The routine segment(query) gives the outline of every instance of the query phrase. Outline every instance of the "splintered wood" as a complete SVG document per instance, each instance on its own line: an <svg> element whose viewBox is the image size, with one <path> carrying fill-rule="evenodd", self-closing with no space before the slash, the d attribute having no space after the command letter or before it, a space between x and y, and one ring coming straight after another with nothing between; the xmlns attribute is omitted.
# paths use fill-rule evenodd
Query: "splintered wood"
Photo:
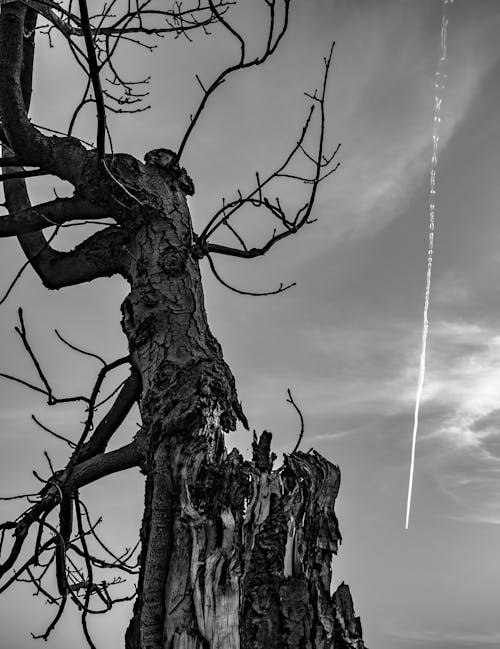
<svg viewBox="0 0 500 649"><path fill-rule="evenodd" d="M175 528L167 590L167 619L164 636L165 646L180 649L364 649L359 618L355 617L348 587L343 584L331 595L331 562L341 538L334 506L340 483L340 469L315 452L297 452L285 457L282 467L273 470L274 455L270 452L271 434L264 432L259 439L254 439L252 461L246 461L236 449L228 454L220 443L212 445L212 453L200 437L177 456L177 468L173 473L179 476L179 509L173 523Z"/></svg>

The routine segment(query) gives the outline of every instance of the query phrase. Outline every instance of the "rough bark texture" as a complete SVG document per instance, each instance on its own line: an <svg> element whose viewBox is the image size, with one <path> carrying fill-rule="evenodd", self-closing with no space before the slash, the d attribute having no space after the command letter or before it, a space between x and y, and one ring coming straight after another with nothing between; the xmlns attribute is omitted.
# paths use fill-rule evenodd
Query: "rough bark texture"
<svg viewBox="0 0 500 649"><path fill-rule="evenodd" d="M144 425L138 436L144 448L146 483L145 510L141 532L143 549L138 598L126 637L126 649L244 649L363 647L360 626L355 621L349 596L330 596L331 558L340 539L334 507L340 476L337 468L316 454L296 453L287 458L281 471L273 470L269 433L255 443L253 462L244 461L236 450L226 453L223 434L235 428L237 418L247 424L238 401L232 375L223 358L221 348L209 329L204 306L201 279L186 196L193 188L184 170L168 166L169 152L161 150L146 155L146 165L125 154L114 157L108 174L90 158L83 169L79 195L107 210L113 209L127 242L121 244L121 270L132 288L123 305L123 328L128 338L131 357L142 384L141 410Z"/></svg>
<svg viewBox="0 0 500 649"><path fill-rule="evenodd" d="M183 169L168 167L168 151L150 152L144 165L129 156L114 156L113 178L91 167L79 190L84 199L95 200L98 187L101 208L115 207L121 227L129 234L123 249L122 271L132 288L123 305L123 328L128 338L131 356L142 381L141 409L144 426L139 434L145 449L146 496L142 532L142 559L138 598L126 637L126 649L323 649L364 648L359 621L355 618L346 586L331 597L331 559L340 539L334 505L340 479L339 469L315 453L296 453L286 458L283 469L274 471L268 432L255 442L253 462L245 461L236 450L226 453L223 434L235 428L237 418L247 425L237 398L233 377L209 328L204 307L202 286L186 196L193 188Z"/></svg>
<svg viewBox="0 0 500 649"><path fill-rule="evenodd" d="M186 198L194 189L184 170L170 164L171 152L159 150L147 154L144 164L125 154L115 155L103 164L90 152L80 168L76 195L114 216L117 223L106 235L116 246L103 255L101 238L96 246L65 253L50 251L41 232L21 236L29 258L36 255L33 266L48 285L54 276L69 284L106 274L121 273L130 283L130 292L122 305L123 329L128 339L133 372L131 391L142 385L140 405L143 425L127 455L128 446L121 450L124 466L133 465L140 447L141 467L146 476L145 505L141 532L142 546L138 596L126 637L126 649L364 649L359 619L355 617L347 586L330 595L331 560L340 538L334 506L340 479L339 469L314 452L306 454L298 452L286 457L282 468L274 471L269 432L254 442L253 461L245 461L236 449L227 454L223 435L234 429L238 420L248 425L237 398L233 376L207 323L197 250ZM26 209L24 197L19 209Z"/></svg>

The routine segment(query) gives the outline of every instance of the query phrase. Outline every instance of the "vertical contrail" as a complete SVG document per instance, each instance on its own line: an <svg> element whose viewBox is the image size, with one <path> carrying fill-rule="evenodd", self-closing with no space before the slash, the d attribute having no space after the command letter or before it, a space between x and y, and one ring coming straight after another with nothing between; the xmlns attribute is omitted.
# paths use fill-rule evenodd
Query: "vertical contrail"
<svg viewBox="0 0 500 649"><path fill-rule="evenodd" d="M440 93L445 87L446 74L444 70L447 59L447 5L452 4L454 0L443 0L440 57L435 75L435 99L433 133L432 137L433 145L431 163L429 197L429 226L427 260L427 271L424 306L421 349L418 380L415 404L410 467L405 526L407 530L409 526L409 522L415 462L415 453L419 419L419 413L422 396L426 367L426 355L429 324L428 316L430 301L432 270L434 246L434 237L436 206L435 202L439 135L441 120L441 110L442 100Z"/></svg>

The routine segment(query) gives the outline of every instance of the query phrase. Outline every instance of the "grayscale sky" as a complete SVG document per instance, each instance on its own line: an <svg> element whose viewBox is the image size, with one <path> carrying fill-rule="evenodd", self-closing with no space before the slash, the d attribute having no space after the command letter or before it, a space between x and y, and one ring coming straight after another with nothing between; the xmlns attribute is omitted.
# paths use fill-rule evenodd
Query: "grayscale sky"
<svg viewBox="0 0 500 649"><path fill-rule="evenodd" d="M426 377L417 450L413 505L409 531L404 530L413 410L419 362L427 251L428 197L434 102L434 76L439 55L442 3L438 0L313 0L295 3L289 33L267 67L231 78L209 104L182 162L195 181L196 193L190 202L198 231L222 201L251 185L256 170L267 171L280 162L296 137L308 105L302 92L320 85L323 59L333 38L336 44L328 95L328 138L331 148L341 141L340 168L321 188L315 212L318 221L259 261L217 260L219 270L232 284L252 290L268 290L292 280L298 285L280 296L255 298L234 295L215 282L203 264L209 320L237 380L239 393L252 428L273 430L278 453L292 450L299 430L296 414L284 400L289 386L306 419L304 449L313 446L342 468L342 483L337 509L344 540L334 564L334 583L349 583L369 649L487 649L500 646L500 386L500 119L498 113L500 86L500 5L497 0L457 0L449 7L447 89L444 93L438 174L435 252ZM126 352L118 308L127 288L117 278L49 294L29 270L1 309L2 371L35 377L14 332L17 306L23 306L34 344L59 394L86 391L97 366L63 347L52 334L55 327L77 344L113 359ZM122 64L133 73L152 73L150 112L110 119L115 149L142 157L146 151L162 146L174 149L200 94L194 74L207 81L237 52L230 38L165 42L151 55L135 50L124 51ZM30 424L31 412L63 434L77 436L82 414L68 408L50 409L24 388L1 382L2 496L36 489L32 468L47 474L43 449L60 465L65 457L65 447ZM52 49L40 46L32 118L45 126L65 128L83 82L63 45ZM110 542L133 545L139 522L143 483L138 475L115 476L87 490L87 500L105 519L103 534ZM0 600L1 647L28 649L39 645L28 634L42 631L54 611L22 585ZM119 649L130 610L126 607L92 624L101 647ZM78 618L71 613L45 646L55 649L78 645ZM1 240L2 285L6 287L22 261L16 243ZM261 14L258 0L246 4L239 18L257 47ZM39 178L31 184L34 201L49 200L53 182ZM266 232L256 216L248 215L247 230L256 243ZM78 123L79 135L93 138L93 117L91 109ZM300 191L284 186L280 189L287 205L300 205ZM240 430L227 441L247 450L251 436ZM78 235L73 227L61 237L61 246L69 245ZM14 515L18 504L2 503L3 518ZM135 431L133 417L120 440Z"/></svg>

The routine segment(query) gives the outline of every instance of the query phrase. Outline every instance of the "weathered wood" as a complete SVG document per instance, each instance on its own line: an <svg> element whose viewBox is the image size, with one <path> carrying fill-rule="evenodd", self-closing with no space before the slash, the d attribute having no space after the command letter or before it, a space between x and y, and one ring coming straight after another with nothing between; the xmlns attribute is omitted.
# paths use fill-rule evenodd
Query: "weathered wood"
<svg viewBox="0 0 500 649"><path fill-rule="evenodd" d="M349 588L346 584L342 583L337 589L333 596L333 601L335 613L335 649L364 649L362 637L362 630L360 618L355 616L351 594Z"/></svg>
<svg viewBox="0 0 500 649"><path fill-rule="evenodd" d="M339 469L315 452L288 455L280 469L273 469L275 458L271 451L271 434L266 432L254 440L252 461L244 460L238 451L226 452L224 434L234 429L238 419L247 424L237 397L233 376L223 359L221 347L210 331L205 311L202 285L186 194L192 192L192 184L182 169L169 167L168 152L161 150L148 154L145 165L128 156L115 156L111 177L92 165L83 170L80 193L87 200L93 200L98 186L102 208L116 207L118 221L128 234L123 250L122 271L132 290L123 305L123 327L129 342L130 356L143 388L140 403L143 426L137 438L145 457L142 468L147 477L138 598L126 637L126 649L325 649L364 648L359 621L354 615L346 586L331 597L331 560L341 539L334 507L340 481Z"/></svg>
<svg viewBox="0 0 500 649"><path fill-rule="evenodd" d="M274 471L268 454L266 462L256 453L253 461L245 461L236 449L228 454L222 445L214 441L217 430L208 426L188 444L179 444L177 453L171 453L170 474L178 483L169 488L179 496L179 505L171 515L171 547L164 593L165 598L163 648L260 649L364 649L360 621L355 617L348 587L342 584L332 597L330 593L332 556L336 551L340 537L334 506L340 480L339 469L316 453L296 453L286 458L282 468ZM266 433L260 438L270 442L270 435ZM143 638L140 649L148 647ZM155 542L150 536L148 546Z"/></svg>

